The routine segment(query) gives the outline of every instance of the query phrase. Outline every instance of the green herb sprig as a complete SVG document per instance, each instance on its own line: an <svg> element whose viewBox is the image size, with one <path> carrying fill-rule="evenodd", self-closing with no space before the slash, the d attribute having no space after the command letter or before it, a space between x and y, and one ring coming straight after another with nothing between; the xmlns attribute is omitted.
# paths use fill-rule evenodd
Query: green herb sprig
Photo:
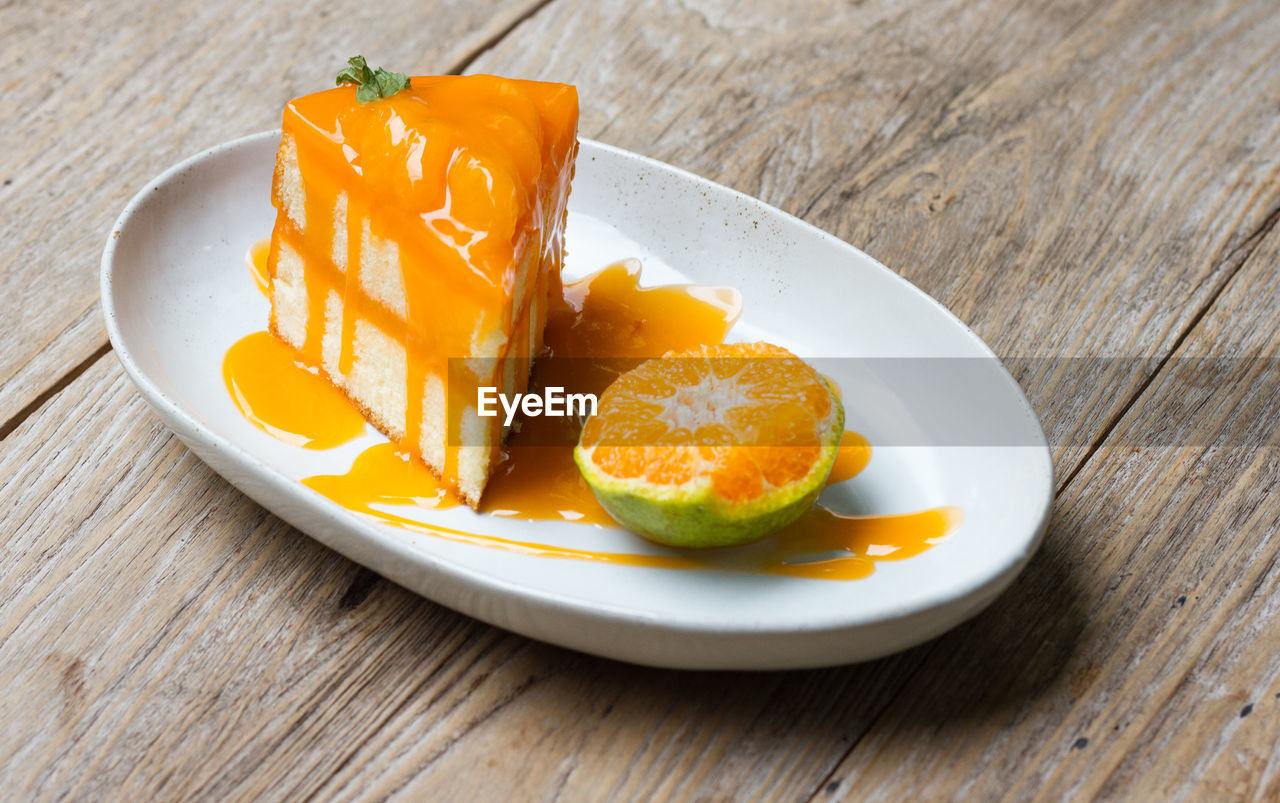
<svg viewBox="0 0 1280 803"><path fill-rule="evenodd" d="M348 59L348 66L336 75L336 85L353 84L357 86L356 100L360 103L367 103L390 97L410 87L410 79L403 73L388 72L380 67L372 71L361 54Z"/></svg>

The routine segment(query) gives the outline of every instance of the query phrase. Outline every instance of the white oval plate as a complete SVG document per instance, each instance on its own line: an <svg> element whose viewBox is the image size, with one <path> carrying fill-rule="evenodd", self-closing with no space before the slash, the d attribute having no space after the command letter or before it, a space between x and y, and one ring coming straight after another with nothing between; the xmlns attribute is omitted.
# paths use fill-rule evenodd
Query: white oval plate
<svg viewBox="0 0 1280 803"><path fill-rule="evenodd" d="M963 509L964 521L943 543L912 559L879 562L872 577L846 582L712 571L677 571L543 558L448 541L362 520L299 483L307 475L344 473L358 452L383 438L375 432L337 449L318 453L287 446L245 422L227 395L220 372L224 353L240 337L266 327L268 305L245 270L248 245L269 235L275 216L268 197L279 132L265 132L210 149L164 173L128 203L102 256L101 291L109 337L126 371L164 422L204 461L256 501L326 545L417 593L471 616L534 638L611 658L666 667L760 669L812 667L871 659L920 643L976 614L1007 586L1030 558L1046 527L1052 494L1052 465L1041 428L1019 388L979 338L931 298L857 249L753 198L650 159L595 142L583 141L570 206L566 276L580 276L621 258L640 257L646 285L681 281L735 286L744 297L744 313L732 337L771 340L809 358L892 358L820 361L845 389L850 425L877 444L869 467L855 479L828 489L823 500L848 513L903 513L950 504ZM616 552L647 552L653 548L625 531L570 523L509 521L457 509L417 514L426 522L521 540ZM973 421L984 434L966 445L936 445L928 434L913 441L902 433L940 432ZM937 371L899 371L920 357L936 358ZM947 374L954 367L981 367L958 382Z"/></svg>

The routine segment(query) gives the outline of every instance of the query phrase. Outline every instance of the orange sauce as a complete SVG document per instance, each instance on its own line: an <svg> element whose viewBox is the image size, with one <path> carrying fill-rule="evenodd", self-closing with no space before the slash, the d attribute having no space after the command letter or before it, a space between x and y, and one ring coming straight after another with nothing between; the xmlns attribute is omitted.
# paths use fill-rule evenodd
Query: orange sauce
<svg viewBox="0 0 1280 803"><path fill-rule="evenodd" d="M374 506L411 505L437 510L460 505L440 481L389 442L365 449L346 474L316 476L303 480L304 484L349 510L382 523L461 542L541 556L632 566L753 572L825 580L857 580L872 574L876 561L897 560L917 555L938 543L961 521L960 509L945 507L900 515L851 515L836 513L819 504L781 532L757 544L729 549L678 552L670 549L658 555L609 552L547 545L478 534L416 521ZM583 496L572 490L576 486L562 476L546 482L532 469L525 487L508 492L490 513L533 519L557 519L613 524L583 485ZM586 508L594 510L588 517L566 515ZM567 449L552 447L538 447L544 454ZM498 506L528 504L502 511Z"/></svg>
<svg viewBox="0 0 1280 803"><path fill-rule="evenodd" d="M531 386L563 386L570 393L600 393L625 369L641 358L656 356L700 342L720 342L741 312L741 299L732 288L680 285L641 288L639 261L625 260L563 287L564 299L549 311L545 340L552 358L535 362ZM571 444L577 441L579 423L570 418L542 416L522 420L521 430L510 438L502 460L491 476L480 505L481 513L528 520L560 520L615 526L613 519L598 503L573 462L571 446L538 444Z"/></svg>
<svg viewBox="0 0 1280 803"><path fill-rule="evenodd" d="M416 463L395 444L387 442L375 445L366 449L357 457L349 471L344 475L316 476L302 480L304 484L349 509L369 515L377 515L372 504L411 505L427 508L442 509L458 506L459 502L430 472Z"/></svg>
<svg viewBox="0 0 1280 803"><path fill-rule="evenodd" d="M266 239L253 243L246 255L246 265L258 288L263 295L269 298L271 294L271 281L268 261L270 242Z"/></svg>
<svg viewBox="0 0 1280 803"><path fill-rule="evenodd" d="M739 548L690 552L663 550L661 554L614 553L505 539L417 521L382 508L405 505L440 510L460 504L443 483L395 444L382 443L362 451L346 474L308 477L303 483L352 512L394 526L455 541L538 556L645 567L734 571L829 580L855 580L873 573L876 561L897 560L919 554L940 542L962 519L960 509L945 507L899 515L864 516L840 514L818 504L785 530L759 543ZM629 259L564 287L564 303L550 310L545 340L555 357L652 356L697 343L722 341L740 311L740 299L732 289L689 286L639 287L639 263ZM571 446L531 444L573 442L577 424L570 419L543 416L524 420L491 477L482 501L480 513L524 520L550 520L616 526L583 481L573 461ZM224 366L232 394L242 409L271 434L298 430L293 407L277 406L272 387L243 381L240 374L278 377L296 372L322 385L316 394L332 394L358 418L343 395L303 367L298 354L265 333L255 333L233 347ZM602 391L621 368L604 361L539 360L535 365L535 384L562 384L571 389ZM846 431L827 485L845 481L861 472L871 459L872 447L860 434ZM334 417L333 443L348 432ZM302 391L290 390L280 395L297 397Z"/></svg>
<svg viewBox="0 0 1280 803"><path fill-rule="evenodd" d="M295 446L312 449L329 449L359 436L365 431L365 420L361 414L338 389L300 361L298 352L263 330L246 336L228 350L223 363L224 382L232 399L246 419L278 439Z"/></svg>
<svg viewBox="0 0 1280 803"><path fill-rule="evenodd" d="M505 458L494 470L481 501L480 512L503 517L527 520L559 520L615 527L615 521L599 504L581 476L572 458L572 447L554 446L520 446L518 434L513 440L517 442L507 447Z"/></svg>
<svg viewBox="0 0 1280 803"><path fill-rule="evenodd" d="M851 479L862 471L870 461L872 451L869 442L860 434L850 430L845 430L833 466L826 482L828 486Z"/></svg>
<svg viewBox="0 0 1280 803"><path fill-rule="evenodd" d="M956 507L941 507L902 515L851 515L836 513L821 505L815 505L797 521L770 539L770 550L760 563L759 570L771 574L819 579L852 580L866 577L874 571L874 562L886 560L898 560L917 555L942 541L948 532L962 521L962 512Z"/></svg>
<svg viewBox="0 0 1280 803"><path fill-rule="evenodd" d="M672 285L644 288L640 286L641 262L626 258L591 275L563 286L563 301L552 308L549 315L545 340L553 356L560 358L648 358L706 343L720 343L741 313L742 305L740 294L734 288L696 285Z"/></svg>

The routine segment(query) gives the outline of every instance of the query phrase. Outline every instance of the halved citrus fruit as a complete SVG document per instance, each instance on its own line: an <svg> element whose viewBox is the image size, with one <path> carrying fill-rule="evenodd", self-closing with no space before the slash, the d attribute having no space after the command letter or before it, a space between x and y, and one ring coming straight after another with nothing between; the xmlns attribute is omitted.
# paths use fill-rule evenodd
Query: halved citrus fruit
<svg viewBox="0 0 1280 803"><path fill-rule="evenodd" d="M718 547L742 544L764 537L794 521L816 501L835 460L844 426L844 411L836 388L809 365L783 348L765 343L741 343L699 347L649 360L618 378L600 397L597 412L586 422L574 455L580 471L602 505L623 526L658 543L682 547Z"/></svg>

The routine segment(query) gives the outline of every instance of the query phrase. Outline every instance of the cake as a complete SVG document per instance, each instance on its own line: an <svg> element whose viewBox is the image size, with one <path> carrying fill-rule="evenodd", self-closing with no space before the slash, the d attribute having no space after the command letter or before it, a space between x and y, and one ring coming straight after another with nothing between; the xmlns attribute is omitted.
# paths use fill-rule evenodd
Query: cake
<svg viewBox="0 0 1280 803"><path fill-rule="evenodd" d="M300 351L304 361L344 392L373 425L431 470L473 508L477 506L506 434L501 416L481 417L476 410L477 389L489 385L508 395L526 390L532 360L541 350L549 300L559 294L567 200L574 168L578 106L576 90L568 85L478 75L409 78L394 95L366 99L366 90L348 85L294 99L285 108L271 196L277 212L267 263L272 281L270 331Z"/></svg>

